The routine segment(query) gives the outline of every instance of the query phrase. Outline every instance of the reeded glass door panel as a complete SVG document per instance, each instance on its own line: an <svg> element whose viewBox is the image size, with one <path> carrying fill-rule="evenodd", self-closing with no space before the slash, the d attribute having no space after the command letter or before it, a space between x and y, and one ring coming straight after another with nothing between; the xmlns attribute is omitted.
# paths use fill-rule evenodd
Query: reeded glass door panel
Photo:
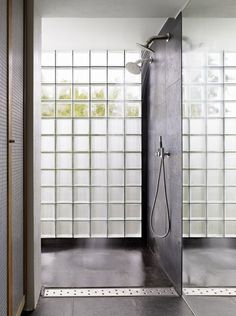
<svg viewBox="0 0 236 316"><path fill-rule="evenodd" d="M66 52L52 51L42 53L42 92L41 115L42 120L41 153L41 186L42 190L41 207L42 238L110 238L141 237L142 226L141 189L142 185L141 166L141 76L135 76L128 73L125 69L126 62L140 59L140 52L112 51L70 51Z"/></svg>

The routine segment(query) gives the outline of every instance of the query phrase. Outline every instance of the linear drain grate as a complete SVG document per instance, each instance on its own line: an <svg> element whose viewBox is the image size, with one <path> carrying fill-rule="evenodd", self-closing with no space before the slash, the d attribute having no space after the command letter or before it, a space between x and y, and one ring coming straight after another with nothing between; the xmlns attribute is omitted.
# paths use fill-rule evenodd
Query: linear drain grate
<svg viewBox="0 0 236 316"><path fill-rule="evenodd" d="M223 288L209 288L203 287L205 288L183 288L183 293L184 295L197 296L236 296L236 287L230 287L232 288L227 287Z"/></svg>
<svg viewBox="0 0 236 316"><path fill-rule="evenodd" d="M44 288L42 295L44 297L116 297L121 296L119 297L134 296L178 296L174 288Z"/></svg>

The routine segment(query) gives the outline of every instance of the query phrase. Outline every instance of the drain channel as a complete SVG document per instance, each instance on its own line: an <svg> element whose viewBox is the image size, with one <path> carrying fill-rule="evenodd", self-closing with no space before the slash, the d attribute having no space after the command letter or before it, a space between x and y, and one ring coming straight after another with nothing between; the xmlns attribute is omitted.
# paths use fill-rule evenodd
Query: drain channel
<svg viewBox="0 0 236 316"><path fill-rule="evenodd" d="M119 297L136 296L178 296L174 288L117 288L46 288L42 291L42 297L116 297L121 296Z"/></svg>
<svg viewBox="0 0 236 316"><path fill-rule="evenodd" d="M183 294L187 296L187 295L192 296L236 296L236 287L230 287L232 288L227 287L217 288L207 288L203 287L205 288L183 288Z"/></svg>

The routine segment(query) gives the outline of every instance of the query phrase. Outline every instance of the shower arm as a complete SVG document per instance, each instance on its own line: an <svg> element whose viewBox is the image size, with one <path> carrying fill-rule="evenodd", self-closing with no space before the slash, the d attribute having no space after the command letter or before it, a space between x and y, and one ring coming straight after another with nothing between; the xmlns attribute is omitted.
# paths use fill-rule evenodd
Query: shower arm
<svg viewBox="0 0 236 316"><path fill-rule="evenodd" d="M166 40L167 43L169 41L171 37L170 33L168 33L164 35L159 35L150 37L147 41L146 43L146 47L150 48L149 47L154 41L159 40Z"/></svg>

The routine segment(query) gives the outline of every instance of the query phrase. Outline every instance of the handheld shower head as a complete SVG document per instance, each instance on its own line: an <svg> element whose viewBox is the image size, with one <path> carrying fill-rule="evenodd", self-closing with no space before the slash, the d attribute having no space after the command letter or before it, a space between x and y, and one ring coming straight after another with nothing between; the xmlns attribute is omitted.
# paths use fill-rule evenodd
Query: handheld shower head
<svg viewBox="0 0 236 316"><path fill-rule="evenodd" d="M125 66L126 69L132 74L136 75L140 74L142 70L142 66L144 61L149 61L149 63L152 63L153 59L152 58L148 58L146 59L140 59L134 62L128 62Z"/></svg>

